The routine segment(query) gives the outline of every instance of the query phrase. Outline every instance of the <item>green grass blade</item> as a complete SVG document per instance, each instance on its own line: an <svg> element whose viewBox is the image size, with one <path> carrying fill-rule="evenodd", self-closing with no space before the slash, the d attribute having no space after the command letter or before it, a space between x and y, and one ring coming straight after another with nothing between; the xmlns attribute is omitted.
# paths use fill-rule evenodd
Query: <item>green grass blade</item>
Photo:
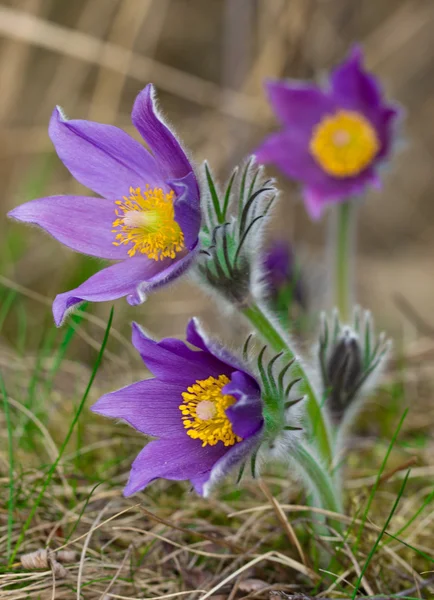
<svg viewBox="0 0 434 600"><path fill-rule="evenodd" d="M355 545L355 551L359 546L360 542L366 520L374 498L380 483L381 477L383 473L387 463L389 457L393 447L396 441L403 424L408 412L408 408L404 412L396 429L389 445L385 456L378 472L376 480L372 489L365 509L362 518L362 522L359 529Z"/></svg>
<svg viewBox="0 0 434 600"><path fill-rule="evenodd" d="M0 373L0 388L3 398L5 416L7 431L8 454L9 462L9 490L8 507L7 530L7 557L9 558L11 554L14 513L14 479L13 475L14 471L14 453L13 446L12 425L11 423L9 406L6 389L3 378Z"/></svg>
<svg viewBox="0 0 434 600"><path fill-rule="evenodd" d="M6 298L2 302L0 312L0 332L2 329L4 323L17 294L16 290L9 290L7 294L6 293Z"/></svg>
<svg viewBox="0 0 434 600"><path fill-rule="evenodd" d="M83 305L79 307L77 312L71 315L66 331L61 342L45 385L44 392L45 396L51 388L55 377L62 364L64 358L77 330L79 325L83 319L84 307Z"/></svg>
<svg viewBox="0 0 434 600"><path fill-rule="evenodd" d="M432 501L434 498L434 488L419 508L414 514L407 522L405 525L404 525L396 532L395 536L399 537L418 517L423 511Z"/></svg>
<svg viewBox="0 0 434 600"><path fill-rule="evenodd" d="M17 302L17 306L16 310L17 316L17 338L16 347L19 354L23 356L26 350L27 326L27 314L23 303L21 297Z"/></svg>
<svg viewBox="0 0 434 600"><path fill-rule="evenodd" d="M98 483L94 485L94 486L88 495L78 516L74 524L66 538L64 542L64 546L68 543L79 524L84 513L93 494L96 489L102 482L98 482Z"/></svg>
<svg viewBox="0 0 434 600"><path fill-rule="evenodd" d="M429 562L434 563L434 558L405 541L395 535L388 532L384 533L392 539L398 542L406 547L410 549L420 556L425 559ZM382 545L386 545L386 543Z"/></svg>
<svg viewBox="0 0 434 600"><path fill-rule="evenodd" d="M35 501L28 517L23 527L9 561L10 566L14 561L21 544L37 510L45 492L48 487L75 428L94 381L97 372L101 363L108 339L113 319L114 310L112 307L101 347L94 365L90 379L68 431L60 450L58 456L50 468L48 472L42 487Z"/></svg>
<svg viewBox="0 0 434 600"><path fill-rule="evenodd" d="M352 596L352 600L355 600L357 594L364 576L371 561L382 538L398 506L401 497L403 493L407 483L410 472L409 469L398 493L397 497L386 521L375 542L370 552L362 569L359 577L356 583L354 591Z"/></svg>
<svg viewBox="0 0 434 600"><path fill-rule="evenodd" d="M44 373L43 365L46 360L52 353L58 331L54 326L43 327L44 333L40 345L35 366L29 382L25 404L25 408L31 411L39 417L41 417L41 410L42 408L40 400L38 403L38 389L43 379ZM35 428L29 417L25 416L20 424L22 433L20 437L20 446L34 446L35 434Z"/></svg>

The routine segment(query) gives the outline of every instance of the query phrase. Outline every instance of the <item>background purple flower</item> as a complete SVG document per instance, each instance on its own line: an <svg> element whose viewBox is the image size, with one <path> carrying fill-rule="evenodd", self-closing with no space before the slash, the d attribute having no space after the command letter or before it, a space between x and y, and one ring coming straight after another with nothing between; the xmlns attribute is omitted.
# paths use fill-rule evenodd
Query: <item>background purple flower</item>
<svg viewBox="0 0 434 600"><path fill-rule="evenodd" d="M272 81L265 84L272 107L283 127L282 131L269 136L256 151L257 161L264 163L273 163L286 175L300 181L304 187L304 200L310 216L315 219L320 218L325 204L344 200L361 192L367 184L379 185L378 164L389 155L393 135L392 124L398 113L397 107L385 103L377 80L364 70L362 50L356 46L345 61L332 72L328 88L324 90L313 84L302 84L290 81Z"/></svg>
<svg viewBox="0 0 434 600"><path fill-rule="evenodd" d="M266 296L277 302L281 292L286 293L288 289L292 297L300 306L306 307L306 296L297 267L293 250L290 244L282 240L273 240L265 250L263 262L265 291Z"/></svg>
<svg viewBox="0 0 434 600"><path fill-rule="evenodd" d="M181 340L169 338L156 342L146 337L137 324L133 324L133 344L155 378L141 381L101 397L91 409L95 412L110 417L123 419L140 432L159 438L148 443L133 462L129 480L124 492L128 496L140 491L157 478L173 480L190 480L198 494L206 495L213 484L228 473L233 467L245 461L260 443L263 426L261 392L257 382L238 361L217 344L206 339L193 319L188 323L187 340L199 350L189 349Z"/></svg>
<svg viewBox="0 0 434 600"><path fill-rule="evenodd" d="M103 197L55 196L38 199L13 209L8 215L20 221L37 224L62 243L76 251L102 258L121 261L98 272L77 288L57 296L53 304L55 324L60 325L67 311L81 301L107 301L126 296L129 303L133 305L143 302L148 292L180 275L189 265L197 248L200 223L200 197L198 185L192 166L175 136L162 119L155 105L153 85L148 85L137 97L132 112L132 122L150 148L152 154L130 136L116 127L83 120L67 120L57 107L50 121L49 134L59 156L74 178Z"/></svg>

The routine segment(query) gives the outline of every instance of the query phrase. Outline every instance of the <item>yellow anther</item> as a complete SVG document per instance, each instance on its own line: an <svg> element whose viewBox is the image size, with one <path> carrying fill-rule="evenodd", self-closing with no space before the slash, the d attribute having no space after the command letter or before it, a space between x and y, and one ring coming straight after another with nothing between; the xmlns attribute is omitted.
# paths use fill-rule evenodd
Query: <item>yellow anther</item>
<svg viewBox="0 0 434 600"><path fill-rule="evenodd" d="M113 244L117 246L122 245L130 245L128 255L132 257L137 253L145 254L150 258L157 261L167 257L174 258L184 247L184 235L175 219L173 203L174 197L173 190L165 194L161 188L152 189L147 185L145 190L130 188L130 196L116 202L117 207L115 211L117 217L113 222L113 231L116 235Z"/></svg>
<svg viewBox="0 0 434 600"><path fill-rule="evenodd" d="M339 178L356 176L369 166L379 151L380 145L375 129L369 121L361 114L354 111L340 110L334 115L324 117L322 121L315 126L310 142L310 152L323 169L330 175Z"/></svg>
<svg viewBox="0 0 434 600"><path fill-rule="evenodd" d="M226 446L231 446L243 439L234 434L231 423L225 412L228 407L235 403L236 399L232 396L227 394L222 394L222 388L231 380L225 375L220 375L218 379L211 376L204 380L198 380L182 394L184 402L179 407L186 432L191 438L201 440L203 447L207 445L215 445L221 441Z"/></svg>

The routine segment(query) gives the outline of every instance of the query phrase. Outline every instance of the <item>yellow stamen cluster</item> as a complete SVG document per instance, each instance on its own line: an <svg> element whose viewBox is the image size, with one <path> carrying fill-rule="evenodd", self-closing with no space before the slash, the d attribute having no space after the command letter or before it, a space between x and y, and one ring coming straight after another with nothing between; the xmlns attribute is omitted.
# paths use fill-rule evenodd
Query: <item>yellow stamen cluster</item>
<svg viewBox="0 0 434 600"><path fill-rule="evenodd" d="M354 111L341 110L332 116L327 116L314 128L310 143L310 152L323 169L329 174L338 178L350 177L357 175L369 166L379 151L380 145L375 129L363 115Z"/></svg>
<svg viewBox="0 0 434 600"><path fill-rule="evenodd" d="M184 235L175 219L173 202L174 198L173 190L166 194L161 188L151 189L148 184L143 192L140 188L130 188L130 196L116 202L117 207L115 211L117 217L113 223L113 233L116 233L114 245L131 245L127 254L132 257L137 253L145 254L150 258L157 261L167 257L174 258L184 247Z"/></svg>
<svg viewBox="0 0 434 600"><path fill-rule="evenodd" d="M204 380L198 380L182 394L184 402L179 407L186 432L192 439L201 439L203 448L207 445L215 445L221 441L226 446L231 446L243 439L235 435L232 429L231 423L224 412L228 407L235 403L236 399L232 395L222 394L221 390L230 381L226 375L220 375L218 379L211 376Z"/></svg>

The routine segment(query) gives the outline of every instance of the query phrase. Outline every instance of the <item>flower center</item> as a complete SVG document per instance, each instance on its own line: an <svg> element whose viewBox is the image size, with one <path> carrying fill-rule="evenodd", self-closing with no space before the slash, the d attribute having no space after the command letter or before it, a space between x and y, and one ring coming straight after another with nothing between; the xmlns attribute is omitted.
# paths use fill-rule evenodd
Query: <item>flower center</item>
<svg viewBox="0 0 434 600"><path fill-rule="evenodd" d="M311 154L325 171L332 176L341 178L355 176L364 170L372 161L378 152L380 147L379 141L375 130L368 120L360 113L352 111L341 110L332 116L327 116L314 127L309 147Z"/></svg>
<svg viewBox="0 0 434 600"><path fill-rule="evenodd" d="M182 419L187 435L194 439L201 439L203 447L207 445L215 445L221 441L227 447L243 440L234 434L231 423L226 415L225 410L237 401L232 395L222 394L222 388L231 380L225 375L220 375L217 379L211 376L204 380L198 380L184 392L182 392L183 402L179 407L182 414Z"/></svg>
<svg viewBox="0 0 434 600"><path fill-rule="evenodd" d="M130 188L130 197L124 197L122 201L116 201L117 207L115 211L117 217L114 221L112 233L116 233L114 245L131 245L127 254L132 257L137 253L146 254L149 258L157 261L167 257L174 258L184 247L184 235L175 219L173 203L174 192L164 193L161 188L151 189L148 184L145 190Z"/></svg>

